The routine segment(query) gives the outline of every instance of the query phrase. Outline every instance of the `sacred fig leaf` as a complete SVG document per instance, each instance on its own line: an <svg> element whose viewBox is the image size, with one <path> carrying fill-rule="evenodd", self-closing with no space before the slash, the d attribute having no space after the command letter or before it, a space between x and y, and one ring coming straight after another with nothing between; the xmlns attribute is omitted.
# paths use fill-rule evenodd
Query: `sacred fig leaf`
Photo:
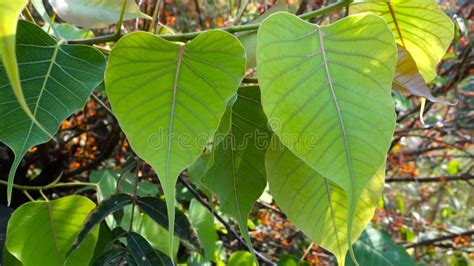
<svg viewBox="0 0 474 266"><path fill-rule="evenodd" d="M11 84L11 88L20 106L28 117L44 131L47 132L36 120L26 102L21 84L15 51L16 35L18 21L18 17L22 10L24 9L28 2L27 0L10 1L8 0L0 0L0 62L2 65Z"/></svg>
<svg viewBox="0 0 474 266"><path fill-rule="evenodd" d="M264 190L266 185L266 178L264 169L265 163L265 151L270 142L271 136L271 132L267 127L267 121L260 102L260 92L258 87L252 86L239 88L237 100L232 109L231 126L229 133L226 138L219 143L213 151L215 160L212 166L208 168L206 172L201 178L202 185L208 190L216 194L219 198L222 211L232 216L238 223L249 248L252 247L247 225L247 217L253 206Z"/></svg>
<svg viewBox="0 0 474 266"><path fill-rule="evenodd" d="M349 203L348 228L348 240L351 239L352 219L360 196L364 188L384 162L395 126L395 113L391 95L391 87L396 60L396 46L392 33L383 19L372 14L365 13L344 18L331 25L321 27L307 22L293 15L286 13L277 13L264 20L259 30L257 48L257 74L261 86L263 108L275 133L279 136L281 142L313 169L339 186L346 192Z"/></svg>
<svg viewBox="0 0 474 266"><path fill-rule="evenodd" d="M369 266L380 266L378 265L395 266L401 265L408 266L412 266L417 265L413 259L402 246L396 245L391 238L391 236L385 231L377 229L370 225L369 225L362 234L360 238L354 243L354 248L355 255L360 265ZM354 265L350 257L346 257L346 265Z"/></svg>
<svg viewBox="0 0 474 266"><path fill-rule="evenodd" d="M392 30L396 38L398 44L405 48L412 56L425 82L429 82L436 77L436 67L446 52L454 36L454 24L451 20L440 8L435 0L407 0L373 1L363 1L359 0L350 5L350 14L365 12L370 12L378 15L384 18Z"/></svg>
<svg viewBox="0 0 474 266"><path fill-rule="evenodd" d="M91 233L87 237L80 247L67 259L66 254L79 233L81 226L95 205L92 201L85 197L74 195L50 201L38 201L26 203L17 209L12 216L8 224L7 233L6 247L8 251L26 266L47 265L55 266L72 265L88 265L93 255L98 236L98 227Z"/></svg>
<svg viewBox="0 0 474 266"><path fill-rule="evenodd" d="M236 92L245 72L245 52L236 38L230 34L220 30L212 30L204 32L187 44L169 42L157 36L144 32L132 33L122 38L111 51L105 82L107 94L114 112L122 129L125 133L133 150L156 170L166 197L169 222L170 226L169 231L174 233L175 185L179 173L197 159L216 130L228 102Z"/></svg>
<svg viewBox="0 0 474 266"><path fill-rule="evenodd" d="M406 90L411 94L417 96L425 98L435 103L450 104L433 96L430 91L423 78L419 72L415 62L411 55L406 49L399 45L398 46L398 58L393 85L396 88L400 90Z"/></svg>
<svg viewBox="0 0 474 266"><path fill-rule="evenodd" d="M49 141L52 134L56 132L64 119L84 106L94 88L102 81L106 63L103 55L96 48L80 45L70 45L58 43L40 28L32 23L19 20L16 49L19 69L24 95L29 108L33 113L34 117L51 135L43 131L24 113L10 88L11 86L6 75L4 66L0 64L0 140L11 148L15 154L15 158L9 174L8 199L11 198L13 181L16 170L26 152L33 146Z"/></svg>
<svg viewBox="0 0 474 266"><path fill-rule="evenodd" d="M124 0L48 0L56 13L64 20L80 27L91 28L104 28L111 24L115 23L119 20ZM141 12L135 0L127 0L124 16L124 20L139 18L151 19L151 17Z"/></svg>
<svg viewBox="0 0 474 266"><path fill-rule="evenodd" d="M240 41L244 47L246 52L247 60L247 68L256 68L256 57L257 35L257 30L242 33L237 35ZM250 24L259 23L265 19L265 18L274 13L282 11L289 11L289 4L283 1L279 2L272 6L260 16L254 20L250 22Z"/></svg>
<svg viewBox="0 0 474 266"><path fill-rule="evenodd" d="M355 218L352 224L352 239L348 240L348 224L349 206L346 192L339 186L330 180L324 177L307 165L279 142L278 137L273 137L272 142L266 154L266 170L270 191L278 205L287 215L289 220L300 229L316 244L332 252L338 260L339 265L344 265L345 257L349 248L348 243L354 243L372 218L379 199L383 190L385 165L383 165L362 191L361 196L356 204Z"/></svg>

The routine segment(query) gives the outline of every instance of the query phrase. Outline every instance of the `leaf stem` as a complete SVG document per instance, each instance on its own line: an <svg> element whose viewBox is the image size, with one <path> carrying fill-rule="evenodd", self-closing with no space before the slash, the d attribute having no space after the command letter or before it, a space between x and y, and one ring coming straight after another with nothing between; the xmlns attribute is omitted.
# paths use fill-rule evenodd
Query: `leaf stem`
<svg viewBox="0 0 474 266"><path fill-rule="evenodd" d="M316 17L321 16L344 7L352 0L341 0L336 2L322 8L303 14L299 16L302 19L308 20ZM110 35L106 35L93 38L76 40L70 40L69 43L72 44L95 44L114 41L117 41L121 36L119 28L117 28L118 31L114 34ZM190 40L205 32L203 31L200 32L194 32L172 35L161 35L159 36L169 41L185 41ZM253 31L258 29L261 23L255 23L253 24L248 24L221 28L221 30L231 33L241 32L248 31ZM121 28L121 22L120 25Z"/></svg>
<svg viewBox="0 0 474 266"><path fill-rule="evenodd" d="M128 0L123 0L123 4L122 6L120 15L119 20L116 25L116 31L114 35L116 38L120 38L121 34L121 30L123 22L124 15Z"/></svg>
<svg viewBox="0 0 474 266"><path fill-rule="evenodd" d="M205 208L209 210L220 223L223 224L227 231L231 233L234 237L236 239L249 250L250 250L245 241L239 233L221 217L218 213L214 211L210 203L203 197L199 193L191 184L186 178L187 176L182 173L178 178L178 179ZM256 251L255 250L255 255L266 265L275 265L270 259L266 257L262 254Z"/></svg>
<svg viewBox="0 0 474 266"><path fill-rule="evenodd" d="M20 190L30 190L39 191L46 190L54 188L63 187L84 186L93 186L98 187L98 185L94 183L84 182L69 182L67 183L57 183L53 184L53 183L43 186L31 186L23 185L13 184L13 187ZM7 181L1 180L0 179L0 184L3 185L8 185Z"/></svg>

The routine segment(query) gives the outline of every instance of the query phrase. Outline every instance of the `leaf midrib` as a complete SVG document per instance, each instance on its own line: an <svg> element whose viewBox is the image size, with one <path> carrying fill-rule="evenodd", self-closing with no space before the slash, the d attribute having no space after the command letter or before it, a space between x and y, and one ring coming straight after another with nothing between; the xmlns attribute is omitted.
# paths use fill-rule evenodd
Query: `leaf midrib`
<svg viewBox="0 0 474 266"><path fill-rule="evenodd" d="M60 258L61 253L59 248L57 240L57 236L56 232L54 228L53 222L52 211L53 213L52 207L50 202L46 202L48 211L49 224L50 226L52 238L53 238L54 246L58 256L56 258L58 259L59 265L61 264L59 260Z"/></svg>
<svg viewBox="0 0 474 266"><path fill-rule="evenodd" d="M338 233L338 228L335 220L335 216L334 209L332 205L331 188L330 190L329 182L327 178L324 178L325 185L326 187L329 204L329 206L331 214L331 218L335 233L335 236L339 253L338 256L344 254L342 251Z"/></svg>
<svg viewBox="0 0 474 266"><path fill-rule="evenodd" d="M54 65L56 61L57 55L60 47L60 43L57 43L54 47L53 55L52 55L50 63L48 67L48 69L44 77L44 80L37 99L33 113L33 116L36 117L37 111L44 92L50 76L51 76L51 72ZM34 122L35 121L31 121L30 126L21 150L24 151L27 144L29 140L29 135L30 137L33 128ZM53 135L49 132L48 131L49 135Z"/></svg>
<svg viewBox="0 0 474 266"><path fill-rule="evenodd" d="M394 9L391 2L388 2L386 3L390 12L390 14L394 23L398 34L401 41L403 47L406 48L403 37L402 38L401 30L398 23L395 13Z"/></svg>
<svg viewBox="0 0 474 266"><path fill-rule="evenodd" d="M170 170L170 166L171 150L172 146L171 143L175 117L176 102L177 90L179 82L179 79L183 54L184 45L180 45L179 48L177 58L177 65L176 70L173 87L173 93L171 105L170 115L170 119L168 129L167 147L166 160L166 178L169 178Z"/></svg>
<svg viewBox="0 0 474 266"><path fill-rule="evenodd" d="M239 219L239 223L243 225L244 225L244 222L240 205L238 198L237 191L237 185L236 180L237 180L235 172L235 154L233 154L237 151L235 150L236 146L236 142L233 146L231 142L231 156L232 175L233 189L234 199L236 203L236 208L238 213ZM233 132L234 132L233 118L231 116L231 126L230 130L229 135L232 136L231 141L232 143L233 139L235 141L235 136Z"/></svg>
<svg viewBox="0 0 474 266"><path fill-rule="evenodd" d="M329 65L325 49L323 37L323 32L320 27L318 31L321 53L325 69L327 79L333 101L336 108L338 118L340 127L343 135L344 141L344 147L349 170L351 179L351 188L352 192L351 198L353 199L355 193L354 189L355 183L353 166L352 165L350 149L348 145L348 138L344 124L341 109L339 105L337 97L333 86L333 82L332 77L329 70Z"/></svg>

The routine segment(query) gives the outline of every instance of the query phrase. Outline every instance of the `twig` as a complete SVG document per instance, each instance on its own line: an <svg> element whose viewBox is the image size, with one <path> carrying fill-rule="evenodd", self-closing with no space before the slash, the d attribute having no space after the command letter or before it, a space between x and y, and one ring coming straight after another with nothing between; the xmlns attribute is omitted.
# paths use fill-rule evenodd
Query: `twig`
<svg viewBox="0 0 474 266"><path fill-rule="evenodd" d="M415 177L395 178L390 178L385 180L386 183L405 182L417 182L421 183L434 182L439 182L448 181L446 182L453 181L468 181L474 179L474 175L464 174L465 175L453 176L448 176L428 177Z"/></svg>
<svg viewBox="0 0 474 266"><path fill-rule="evenodd" d="M300 15L299 17L306 20L326 14L343 7L347 4L348 0L342 0L319 9ZM86 39L72 40L68 41L68 43L73 44L96 44L120 40L121 35L116 33L116 34L100 36L98 37ZM171 41L185 41L190 40L205 32L203 31L200 32L195 32L172 35L160 35L161 38ZM261 23L256 23L254 24L249 24L234 26L225 27L220 29L231 33L257 30Z"/></svg>
<svg viewBox="0 0 474 266"><path fill-rule="evenodd" d="M408 249L408 248L412 248L420 246L424 246L433 244L437 242L453 239L459 236L469 236L474 235L474 230L470 230L459 234L452 234L435 238L423 240L418 242L414 243L405 244L404 247Z"/></svg>
<svg viewBox="0 0 474 266"><path fill-rule="evenodd" d="M222 223L229 232L242 244L248 248L244 240L237 231L236 231L218 214L214 211L212 207L207 200L202 197L199 193L186 179L183 175L179 175L179 181L190 191L197 200L215 216L217 220ZM266 257L262 254L256 251L255 250L255 255L263 262L267 264L274 265L274 264L270 259Z"/></svg>
<svg viewBox="0 0 474 266"><path fill-rule="evenodd" d="M84 182L69 182L67 183L62 183L50 184L43 186L29 186L25 185L13 184L13 187L20 190L30 190L39 191L51 189L61 187L85 186L93 186L97 187L98 185L94 183ZM0 184L3 185L8 185L8 182L4 181L5 180L0 180Z"/></svg>
<svg viewBox="0 0 474 266"><path fill-rule="evenodd" d="M203 20L202 17L201 11L199 5L198 0L194 0L194 3L196 11L198 18L199 23L201 27L204 31L205 28L205 25Z"/></svg>

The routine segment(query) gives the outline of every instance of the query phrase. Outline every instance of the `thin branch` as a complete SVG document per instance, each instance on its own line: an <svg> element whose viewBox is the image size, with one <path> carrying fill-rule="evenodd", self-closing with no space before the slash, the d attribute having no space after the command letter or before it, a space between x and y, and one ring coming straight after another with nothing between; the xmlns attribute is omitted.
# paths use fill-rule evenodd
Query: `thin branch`
<svg viewBox="0 0 474 266"><path fill-rule="evenodd" d="M460 181L464 181L468 182L470 180L474 179L474 175L465 174L463 175L453 176L449 176L427 177L416 177L394 178L390 178L385 180L386 183L407 182L416 182L420 183L437 182L441 182Z"/></svg>
<svg viewBox="0 0 474 266"><path fill-rule="evenodd" d="M43 186L31 186L23 185L13 184L13 187L20 190L28 190L41 191L50 189L55 188L64 187L85 186L93 186L97 187L98 186L96 183L82 182L70 182L66 183L60 183L50 184ZM4 181L5 180L0 180L0 184L3 185L8 185L8 182Z"/></svg>
<svg viewBox="0 0 474 266"><path fill-rule="evenodd" d="M412 248L420 246L424 246L431 245L437 242L454 239L455 238L459 236L470 236L474 235L474 230L470 230L459 234L452 234L435 238L423 240L418 242L414 243L405 244L404 247L408 249L408 248Z"/></svg>
<svg viewBox="0 0 474 266"><path fill-rule="evenodd" d="M183 175L179 175L179 181L189 190L198 201L215 216L217 220L223 224L227 230L229 232L242 244L248 248L244 240L237 231L235 231L233 227L226 222L220 215L215 212L210 204L205 198L201 196L197 190L189 183ZM255 250L255 255L264 263L273 265L274 264L270 259L266 257L262 254L256 251Z"/></svg>
<svg viewBox="0 0 474 266"><path fill-rule="evenodd" d="M349 0L342 0L316 10L312 11L299 16L302 19L306 20L326 14L338 9L342 8L347 5ZM87 39L71 40L67 43L74 44L96 44L108 42L117 41L123 35L117 34L113 34L111 35L106 35ZM195 32L172 35L160 35L161 38L171 41L187 41L192 39L203 33L204 31L199 32ZM227 32L232 33L257 30L261 23L256 23L254 24L249 24L234 26L225 27L220 29Z"/></svg>

